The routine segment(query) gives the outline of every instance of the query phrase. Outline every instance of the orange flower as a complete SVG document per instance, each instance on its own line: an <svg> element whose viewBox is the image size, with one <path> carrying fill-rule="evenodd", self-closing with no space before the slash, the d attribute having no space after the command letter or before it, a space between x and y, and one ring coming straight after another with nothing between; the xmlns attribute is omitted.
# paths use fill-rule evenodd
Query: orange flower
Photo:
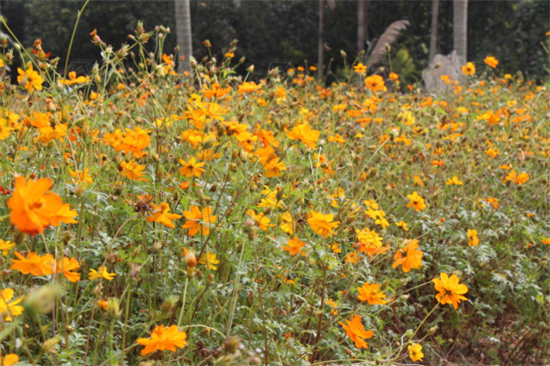
<svg viewBox="0 0 550 366"><path fill-rule="evenodd" d="M468 76L471 76L475 74L476 70L475 66L472 62L468 62L466 65L461 67L462 71L462 73Z"/></svg>
<svg viewBox="0 0 550 366"><path fill-rule="evenodd" d="M283 251L289 251L289 253L293 256L302 252L301 248L305 247L305 243L301 241L296 237L293 239L288 241L287 244L289 246L282 246Z"/></svg>
<svg viewBox="0 0 550 366"><path fill-rule="evenodd" d="M407 207L412 207L418 212L425 209L426 205L424 199L415 192L412 194L407 196L410 200L409 205L408 203Z"/></svg>
<svg viewBox="0 0 550 366"><path fill-rule="evenodd" d="M311 211L311 216L308 220L308 223L313 230L324 238L328 237L329 235L333 234L333 229L338 227L340 223L339 221L333 222L334 216L333 214L329 214L325 215L319 212Z"/></svg>
<svg viewBox="0 0 550 366"><path fill-rule="evenodd" d="M23 274L31 274L35 276L49 275L53 274L53 269L52 264L54 261L53 255L47 254L41 257L37 254L33 252L29 252L26 258L18 252L13 253L19 258L19 260L15 259L11 260L13 264L9 269L18 270Z"/></svg>
<svg viewBox="0 0 550 366"><path fill-rule="evenodd" d="M524 172L519 174L517 174L513 169L505 178L503 182L510 181L518 185L525 184L529 179L529 174Z"/></svg>
<svg viewBox="0 0 550 366"><path fill-rule="evenodd" d="M169 228L174 228L175 224L170 220L174 219L178 219L182 217L181 215L169 213L170 209L169 204L164 202L159 205L154 205L155 211L152 216L145 218L149 222L157 222L162 224Z"/></svg>
<svg viewBox="0 0 550 366"><path fill-rule="evenodd" d="M436 291L440 292L436 296L436 298L440 303L444 305L451 302L453 306L456 310L458 308L458 304L463 300L468 300L463 295L468 292L467 286L463 284L459 284L459 278L454 274L450 277L445 273L441 273L439 278L433 279L432 282L434 282Z"/></svg>
<svg viewBox="0 0 550 366"><path fill-rule="evenodd" d="M275 226L272 224L270 224L270 220L268 217L264 216L264 213L255 214L257 213L252 209L250 209L245 212L255 220L261 230L266 231L268 227Z"/></svg>
<svg viewBox="0 0 550 366"><path fill-rule="evenodd" d="M149 134L150 130L145 130L139 127L135 127L133 130L127 129L127 131L121 134L121 140L118 140L116 145L112 145L116 151L124 150L123 151L129 154L133 154L134 157L139 159L147 154L143 150L149 146L151 140Z"/></svg>
<svg viewBox="0 0 550 366"><path fill-rule="evenodd" d="M71 282L76 282L80 280L81 274L76 271L80 266L78 261L74 258L69 258L65 257L58 261L56 265L56 273L61 273Z"/></svg>
<svg viewBox="0 0 550 366"><path fill-rule="evenodd" d="M176 348L183 348L187 345L186 337L186 333L178 331L178 327L175 325L168 327L162 326L156 326L151 334L151 338L139 338L136 342L146 347L141 351L141 355L145 356L158 350L162 351L165 350L169 350L175 352Z"/></svg>
<svg viewBox="0 0 550 366"><path fill-rule="evenodd" d="M142 177L144 168L147 166L138 164L134 159L128 162L124 161L120 164L119 169L121 174L132 180L142 181L146 181L148 180Z"/></svg>
<svg viewBox="0 0 550 366"><path fill-rule="evenodd" d="M374 335L373 331L366 331L361 321L361 316L357 315L352 315L351 320L346 320L346 324L339 322L340 325L342 325L346 332L346 333L355 344L357 348L368 348L367 342L363 339L369 339Z"/></svg>
<svg viewBox="0 0 550 366"><path fill-rule="evenodd" d="M485 200L495 209L498 209L499 207L499 200L497 198L493 198L489 197Z"/></svg>
<svg viewBox="0 0 550 366"><path fill-rule="evenodd" d="M381 300L387 296L382 292L380 292L380 288L379 284L371 284L367 282L362 286L357 289L359 293L358 298L361 302L367 301L371 305L379 304L382 305L387 303L387 301Z"/></svg>
<svg viewBox="0 0 550 366"><path fill-rule="evenodd" d="M312 129L310 125L306 124L300 124L294 127L293 127L291 131L287 132L288 138L292 140L299 140L312 149L316 149L316 142L319 140L320 132Z"/></svg>
<svg viewBox="0 0 550 366"><path fill-rule="evenodd" d="M58 195L49 191L53 184L51 180L47 178L43 178L35 181L31 180L26 182L24 177L20 176L16 178L14 194L8 201L8 205L11 210L10 221L21 231L33 235L37 233L42 233L46 226L51 225L58 226L60 221L69 223L72 222L72 218L65 215L76 216L76 211L67 211L67 207L64 207L61 199Z"/></svg>
<svg viewBox="0 0 550 366"><path fill-rule="evenodd" d="M360 254L356 251L354 251L346 255L345 260L346 263L356 264L361 258Z"/></svg>
<svg viewBox="0 0 550 366"><path fill-rule="evenodd" d="M285 162L279 161L279 157L275 157L267 162L263 167L266 172L265 176L268 178L277 177L279 177L282 173L280 172L286 170Z"/></svg>
<svg viewBox="0 0 550 366"><path fill-rule="evenodd" d="M495 57L491 56L487 56L484 60L485 63L492 68L496 68L498 66L499 62Z"/></svg>
<svg viewBox="0 0 550 366"><path fill-rule="evenodd" d="M77 221L72 218L78 215L78 214L76 210L71 210L69 204L63 204L59 210L51 217L51 225L55 226L59 226L61 222L68 224L74 223L78 223Z"/></svg>
<svg viewBox="0 0 550 366"><path fill-rule="evenodd" d="M366 73L367 69L367 66L362 64L363 63L358 63L358 64L353 66L355 72L362 74Z"/></svg>
<svg viewBox="0 0 550 366"><path fill-rule="evenodd" d="M65 85L81 84L86 83L91 81L91 80L89 76L84 77L82 76L76 77L76 72L72 71L68 73L69 79L67 80L63 80L65 79L58 78L58 83Z"/></svg>
<svg viewBox="0 0 550 366"><path fill-rule="evenodd" d="M213 224L217 220L217 216L212 216L212 207L205 207L202 211L196 206L192 206L190 211L184 211L184 217L188 219L182 227L183 229L189 229L188 235L192 236L196 235L196 233L200 231L201 235L205 236L210 234L210 229L207 225ZM200 221L201 220L206 224L202 224L198 221Z"/></svg>
<svg viewBox="0 0 550 366"><path fill-rule="evenodd" d="M180 174L185 176L188 177L200 177L205 170L201 168L206 164L201 162L197 162L195 158L193 157L192 156L188 163L184 159L179 159L180 164L184 165L183 166L180 170Z"/></svg>
<svg viewBox="0 0 550 366"><path fill-rule="evenodd" d="M365 87L369 89L372 93L379 91L386 91L385 83L384 82L383 78L379 75L371 75L365 79Z"/></svg>
<svg viewBox="0 0 550 366"><path fill-rule="evenodd" d="M19 363L19 359L18 355L14 354L8 354L4 356L5 357L0 356L0 365L3 366L11 366Z"/></svg>
<svg viewBox="0 0 550 366"><path fill-rule="evenodd" d="M214 97L220 98L227 94L231 92L231 85L226 88L221 88L220 84L216 82L212 85L212 89L210 90L205 88L205 89L200 92L203 93L206 98L210 99Z"/></svg>
<svg viewBox="0 0 550 366"><path fill-rule="evenodd" d="M419 248L418 240L409 240L405 239L402 243L407 245L406 247L396 252L394 259L395 261L392 268L396 268L400 265L402 265L402 269L406 274L412 269L419 269L422 265L423 252L415 248Z"/></svg>
<svg viewBox="0 0 550 366"><path fill-rule="evenodd" d="M254 82L253 81L251 82L244 82L240 85L238 87L238 92L241 94L247 93L251 94L255 91L263 87L264 84L262 83L258 85Z"/></svg>

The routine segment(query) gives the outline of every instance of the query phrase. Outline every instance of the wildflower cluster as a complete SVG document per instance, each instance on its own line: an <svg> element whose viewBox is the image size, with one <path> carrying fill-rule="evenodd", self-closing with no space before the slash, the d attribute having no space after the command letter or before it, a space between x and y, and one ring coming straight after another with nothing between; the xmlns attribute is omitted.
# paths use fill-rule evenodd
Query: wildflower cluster
<svg viewBox="0 0 550 366"><path fill-rule="evenodd" d="M323 87L302 67L269 71L267 79L256 80L235 76L237 44L232 42L222 59L190 60L191 71L176 72L180 56L164 54L162 45L170 30L161 26L147 33L140 23L130 38L134 43L113 51L94 30L90 39L101 50L104 60L87 75L60 75L39 41L35 43L36 59L26 59L15 84L0 83L0 229L2 284L0 295L1 364L117 364L278 364L306 365L311 363L368 361L382 364L450 358L473 349L483 352L490 339L500 338L498 354L513 363L519 357L513 345L528 339L533 350L548 349L546 338L534 336L547 328L536 320L545 313L550 235L547 199L550 130L546 124L548 101L546 88L524 80L522 75L499 77L497 59L488 56L483 64L466 63L461 82L445 78L450 90L437 96L423 94L417 86L403 86L396 72L384 74L355 61L348 71L351 79ZM526 357L544 357L542 350Z"/></svg>

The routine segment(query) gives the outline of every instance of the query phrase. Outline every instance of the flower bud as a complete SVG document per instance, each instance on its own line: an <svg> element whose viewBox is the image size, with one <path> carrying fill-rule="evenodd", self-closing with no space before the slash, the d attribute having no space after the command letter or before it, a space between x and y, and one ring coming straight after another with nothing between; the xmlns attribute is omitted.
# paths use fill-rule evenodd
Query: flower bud
<svg viewBox="0 0 550 366"><path fill-rule="evenodd" d="M44 314L49 313L54 309L55 298L63 293L62 287L58 285L49 285L33 289L29 292L25 298L25 307L27 307L38 313Z"/></svg>
<svg viewBox="0 0 550 366"><path fill-rule="evenodd" d="M161 306L161 310L165 313L167 313L171 311L175 306L177 303L179 299L179 297L177 296L171 296L163 302Z"/></svg>
<svg viewBox="0 0 550 366"><path fill-rule="evenodd" d="M240 338L235 336L236 337L230 337L225 341L224 348L225 353L230 354L236 353L241 343L241 339Z"/></svg>
<svg viewBox="0 0 550 366"><path fill-rule="evenodd" d="M193 252L189 251L185 256L185 260L187 264L187 276L189 277L193 277L195 273L195 269L198 263L195 255Z"/></svg>
<svg viewBox="0 0 550 366"><path fill-rule="evenodd" d="M122 314L122 310L120 308L120 303L119 299L115 298L109 298L107 302L107 307L106 311L108 316L113 319L119 318Z"/></svg>
<svg viewBox="0 0 550 366"><path fill-rule="evenodd" d="M56 345L59 343L61 339L59 335L54 337L47 340L42 344L42 348L45 353L57 353Z"/></svg>

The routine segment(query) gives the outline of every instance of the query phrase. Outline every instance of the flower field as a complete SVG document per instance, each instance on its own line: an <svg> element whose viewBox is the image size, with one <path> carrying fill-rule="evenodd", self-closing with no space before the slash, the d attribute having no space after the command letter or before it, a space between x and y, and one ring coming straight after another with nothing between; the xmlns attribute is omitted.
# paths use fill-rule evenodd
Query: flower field
<svg viewBox="0 0 550 366"><path fill-rule="evenodd" d="M261 81L237 76L235 69L245 61L234 59L237 42L233 42L222 59L191 60L191 71L176 73L176 57L163 50L163 41L170 31L162 27L147 33L139 24L130 43L117 50L105 44L95 30L89 35L104 59L87 75L56 73L58 63L37 40L32 50L4 48L1 72L18 57L24 60L14 83L0 83L1 110L0 127L0 274L0 365L251 365L542 364L549 359L549 182L550 132L548 87L524 79L521 73L501 76L497 58L465 65L461 82L441 78L450 88L437 96L424 93L419 85L402 86L398 74L349 60L345 78L324 88L314 80L314 66L270 71Z"/></svg>

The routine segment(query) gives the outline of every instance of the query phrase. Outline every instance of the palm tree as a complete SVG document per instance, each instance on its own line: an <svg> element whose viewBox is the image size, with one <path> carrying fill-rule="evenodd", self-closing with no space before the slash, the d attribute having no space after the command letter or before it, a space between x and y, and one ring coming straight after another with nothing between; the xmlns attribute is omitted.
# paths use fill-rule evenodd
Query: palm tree
<svg viewBox="0 0 550 366"><path fill-rule="evenodd" d="M467 62L467 16L468 0L454 0L453 34L454 48L463 65Z"/></svg>
<svg viewBox="0 0 550 366"><path fill-rule="evenodd" d="M177 41L180 51L180 55L185 57L185 60L179 64L179 71L182 72L191 70L190 63L190 58L192 55L192 42L191 23L190 0L175 0L175 13L176 33Z"/></svg>

